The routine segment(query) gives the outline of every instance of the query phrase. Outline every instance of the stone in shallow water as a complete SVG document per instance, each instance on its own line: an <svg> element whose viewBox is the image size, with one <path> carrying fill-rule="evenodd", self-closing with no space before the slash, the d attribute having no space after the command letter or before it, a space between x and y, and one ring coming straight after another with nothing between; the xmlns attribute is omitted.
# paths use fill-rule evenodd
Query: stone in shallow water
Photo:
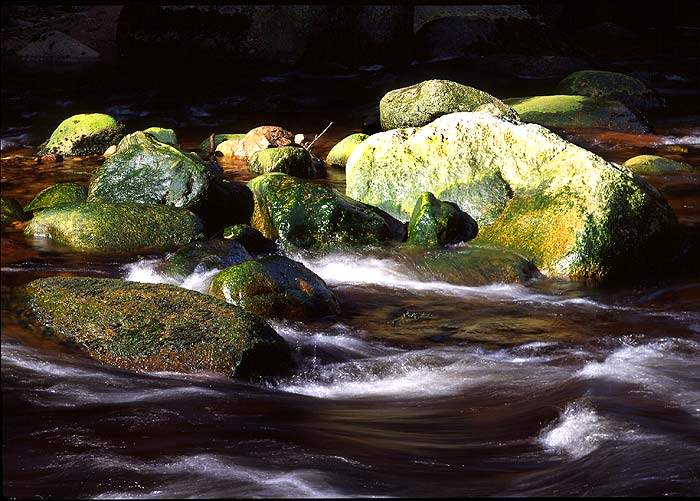
<svg viewBox="0 0 700 501"><path fill-rule="evenodd" d="M336 166L345 168L347 160L354 149L358 145L368 137L368 135L363 133L357 133L346 137L336 144L329 152L326 158L326 164L329 166Z"/></svg>
<svg viewBox="0 0 700 501"><path fill-rule="evenodd" d="M582 70L573 73L564 78L557 86L556 91L562 94L581 95L590 97L617 100L635 108L642 110L656 109L663 106L663 102L652 89L648 88L645 83L633 77L621 73L606 71Z"/></svg>
<svg viewBox="0 0 700 501"><path fill-rule="evenodd" d="M418 198L408 225L408 237L407 241L409 244L434 247L469 241L477 236L478 228L476 221L466 213L460 210L458 205L451 202L438 201L430 192L425 192Z"/></svg>
<svg viewBox="0 0 700 501"><path fill-rule="evenodd" d="M296 177L307 178L317 177L319 173L315 170L313 161L311 156L307 150L301 147L293 146L282 146L284 147L269 148L258 151L248 158L248 164L250 171L254 174L259 175L271 172L282 172Z"/></svg>
<svg viewBox="0 0 700 501"><path fill-rule="evenodd" d="M98 113L80 114L72 116L61 122L48 139L39 149L39 155L54 154L69 156L80 156L101 154L108 148L119 141L124 135L124 126L109 115Z"/></svg>
<svg viewBox="0 0 700 501"><path fill-rule="evenodd" d="M193 242L180 249L156 267L156 271L175 279L182 280L196 271L201 273L216 269L221 269L249 260L254 259L241 244L231 240L215 239L211 240Z"/></svg>
<svg viewBox="0 0 700 501"><path fill-rule="evenodd" d="M683 162L676 161L655 155L641 155L628 159L623 165L636 174L645 175L664 174L678 172L693 172L694 168L690 165Z"/></svg>
<svg viewBox="0 0 700 501"><path fill-rule="evenodd" d="M33 281L27 286L30 308L36 320L52 334L60 339L75 343L88 352L91 357L108 364L137 371L168 371L189 372L212 371L226 375L245 378L280 373L288 363L289 349L285 341L260 318L216 298L171 285L128 282L117 279L101 279L81 277L51 277Z"/></svg>
<svg viewBox="0 0 700 501"><path fill-rule="evenodd" d="M173 129L157 127L151 127L144 130L143 132L150 134L153 137L160 142L174 146L178 146L178 140L175 132Z"/></svg>
<svg viewBox="0 0 700 501"><path fill-rule="evenodd" d="M276 244L271 240L267 238L257 230L246 224L236 224L224 229L223 234L223 238L233 240L238 242L250 252L257 253L268 253L275 252L276 248Z"/></svg>
<svg viewBox="0 0 700 501"><path fill-rule="evenodd" d="M83 186L76 183L60 183L51 186L39 192L29 204L25 207L25 211L30 212L38 212L44 209L61 205L70 205L80 203L85 201L87 197L87 189Z"/></svg>
<svg viewBox="0 0 700 501"><path fill-rule="evenodd" d="M15 221L26 221L30 216L24 212L20 204L14 199L6 197L0 197L0 226L4 227Z"/></svg>

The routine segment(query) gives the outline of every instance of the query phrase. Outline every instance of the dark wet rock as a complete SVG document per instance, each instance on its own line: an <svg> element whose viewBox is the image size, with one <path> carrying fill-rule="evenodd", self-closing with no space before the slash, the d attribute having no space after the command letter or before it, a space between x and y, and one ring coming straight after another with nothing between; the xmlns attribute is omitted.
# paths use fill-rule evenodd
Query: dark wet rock
<svg viewBox="0 0 700 501"><path fill-rule="evenodd" d="M179 249L156 267L156 271L174 279L181 280L195 272L203 273L215 269L222 269L252 259L252 257L240 243L232 240L214 239L212 240L194 242Z"/></svg>
<svg viewBox="0 0 700 501"><path fill-rule="evenodd" d="M85 201L87 197L87 189L83 186L76 183L59 183L46 188L37 194L34 198L24 209L27 212L38 212L44 209L61 205L74 205Z"/></svg>
<svg viewBox="0 0 700 501"><path fill-rule="evenodd" d="M504 115L517 119L517 114L500 100L478 89L447 80L428 80L411 86L393 90L387 93L380 101L380 115L381 125L384 130L406 127L418 127L428 124L440 116L456 112L470 112L485 104L492 104Z"/></svg>
<svg viewBox="0 0 700 501"><path fill-rule="evenodd" d="M0 197L0 227L4 228L6 226L17 221L25 221L30 218L30 215L25 213L19 203L15 199L6 197Z"/></svg>
<svg viewBox="0 0 700 501"><path fill-rule="evenodd" d="M641 110L650 110L657 109L663 106L663 102L660 97L641 80L621 73L605 71L582 70L570 74L557 85L556 92L561 94L580 95L601 99L610 99L619 101L633 108Z"/></svg>
<svg viewBox="0 0 700 501"><path fill-rule="evenodd" d="M17 54L21 59L33 62L38 62L50 64L55 63L63 63L94 62L100 59L100 54L91 48L75 39L59 31L51 31L42 34L35 40L31 42L18 51Z"/></svg>
<svg viewBox="0 0 700 501"><path fill-rule="evenodd" d="M298 146L281 146L283 147L269 148L258 151L251 155L248 159L249 170L254 174L259 175L272 172L280 172L302 178L312 178L317 177L323 172L317 172L316 168L311 155L306 149Z"/></svg>
<svg viewBox="0 0 700 501"><path fill-rule="evenodd" d="M257 230L246 224L237 224L225 228L223 232L223 238L236 241L245 247L249 252L258 253L271 253L276 251L276 246L275 242L267 238Z"/></svg>
<svg viewBox="0 0 700 501"><path fill-rule="evenodd" d="M333 248L383 244L393 240L403 240L405 233L405 226L391 216L379 209L352 199L331 188L309 182L281 173L270 173L255 178L247 184L253 192L255 200L255 207L251 222L253 227L257 229L268 238L303 248Z"/></svg>
<svg viewBox="0 0 700 501"><path fill-rule="evenodd" d="M290 318L294 319L311 318L318 318L337 315L339 308L336 298L322 279L300 263L283 256L267 256L254 261L247 261L224 270L215 276L210 288L212 294L253 313L266 317Z"/></svg>
<svg viewBox="0 0 700 501"><path fill-rule="evenodd" d="M408 225L407 244L429 247L436 247L468 241L474 239L478 232L478 225L471 216L461 210L457 204L438 200L431 192L425 192L418 198Z"/></svg>
<svg viewBox="0 0 700 501"><path fill-rule="evenodd" d="M80 346L93 358L107 364L138 371L216 372L229 376L247 378L279 373L288 363L289 349L285 341L260 318L216 298L171 285L129 282L117 279L101 279L82 277L51 277L33 281L27 286L30 308L36 320L57 338Z"/></svg>
<svg viewBox="0 0 700 501"><path fill-rule="evenodd" d="M39 155L54 154L66 156L81 156L101 154L110 146L118 142L124 135L124 126L109 115L98 113L80 114L72 116L63 121L54 131L46 142L40 146Z"/></svg>
<svg viewBox="0 0 700 501"><path fill-rule="evenodd" d="M87 202L75 205L64 205L43 210L32 219L25 229L25 235L49 239L56 244L70 248L76 251L90 253L128 253L172 250L202 237L202 222L196 215L187 210L168 206L147 204L125 203Z"/></svg>
<svg viewBox="0 0 700 501"><path fill-rule="evenodd" d="M175 147L157 140L147 133L139 131L126 136L120 142L115 153L107 159L92 177L89 188L89 201L130 202L160 204L190 209L201 205L206 198L210 181L216 175L211 167L203 162L195 155L189 155Z"/></svg>
<svg viewBox="0 0 700 501"><path fill-rule="evenodd" d="M195 211L205 223L205 230L208 235L219 234L225 227L235 224L249 224L253 213L254 203L253 193L245 184L227 179L214 178L209 184L206 198Z"/></svg>
<svg viewBox="0 0 700 501"><path fill-rule="evenodd" d="M536 123L547 127L562 128L594 128L636 133L649 133L651 129L643 117L619 101L593 98L575 95L549 95L507 99L503 101L514 108L523 122Z"/></svg>

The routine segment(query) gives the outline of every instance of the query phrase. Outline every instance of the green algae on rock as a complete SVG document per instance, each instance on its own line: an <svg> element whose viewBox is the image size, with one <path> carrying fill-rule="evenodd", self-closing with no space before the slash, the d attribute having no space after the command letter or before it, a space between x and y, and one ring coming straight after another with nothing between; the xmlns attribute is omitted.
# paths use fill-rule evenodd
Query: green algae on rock
<svg viewBox="0 0 700 501"><path fill-rule="evenodd" d="M242 140L246 135L242 133L230 133L225 134L214 134L212 139L211 136L205 139L199 144L198 151L201 156L207 157L214 153L219 145L224 142L230 140Z"/></svg>
<svg viewBox="0 0 700 501"><path fill-rule="evenodd" d="M437 247L471 240L477 236L478 228L476 221L460 209L457 204L438 200L431 192L424 192L417 200L408 225L408 244L430 247Z"/></svg>
<svg viewBox="0 0 700 501"><path fill-rule="evenodd" d="M655 155L639 155L625 161L623 165L636 174L643 175L665 174L677 172L693 172L694 170L692 166L686 163L676 161Z"/></svg>
<svg viewBox="0 0 700 501"><path fill-rule="evenodd" d="M267 256L254 261L248 261L225 269L215 276L210 288L212 294L253 313L266 317L277 317L298 319L307 318L316 318L337 315L339 308L336 298L322 279L300 263L283 256Z"/></svg>
<svg viewBox="0 0 700 501"><path fill-rule="evenodd" d="M478 242L512 249L529 259L542 271L553 276L590 279L605 279L625 270L648 250L650 243L677 225L675 215L661 195L644 181L627 170L567 141L539 125L514 123L479 113L455 113L438 119L426 127L393 130L372 135L353 152L347 166L347 192L349 196L381 208L398 217L407 218L420 194L428 190L441 200L452 201L479 222Z"/></svg>
<svg viewBox="0 0 700 501"><path fill-rule="evenodd" d="M148 204L124 203L85 202L76 205L60 206L46 209L37 214L25 228L25 235L49 239L58 244L80 252L104 254L109 253L128 253L172 250L202 237L202 222L196 215L187 210L168 206Z"/></svg>
<svg viewBox="0 0 700 501"><path fill-rule="evenodd" d="M621 73L606 71L584 70L574 72L566 77L557 85L556 92L563 94L580 95L595 98L611 99L620 101L629 106L642 110L656 109L662 107L663 103L653 90L649 88L641 81L635 78Z"/></svg>
<svg viewBox="0 0 700 501"><path fill-rule="evenodd" d="M54 131L46 143L39 148L39 155L52 154L58 154L66 156L81 156L102 154L108 147L118 142L124 135L124 126L109 115L99 113L81 114L72 116L63 121Z"/></svg>
<svg viewBox="0 0 700 501"><path fill-rule="evenodd" d="M223 230L223 238L232 240L241 244L247 251L255 253L261 253L274 252L276 249L276 244L271 240L267 238L257 230L246 224L237 224L228 227Z"/></svg>
<svg viewBox="0 0 700 501"><path fill-rule="evenodd" d="M273 240L280 239L282 243L307 249L312 248L321 249L370 245L380 245L391 240L403 240L405 229L404 225L388 214L378 208L356 201L328 187L312 183L281 173L270 173L254 178L248 184L254 195L255 203L251 224L265 236Z"/></svg>
<svg viewBox="0 0 700 501"><path fill-rule="evenodd" d="M150 127L142 131L149 134L155 139L163 143L168 144L174 146L178 146L178 140L175 132L173 129L157 127Z"/></svg>
<svg viewBox="0 0 700 501"><path fill-rule="evenodd" d="M267 148L253 153L248 159L248 166L250 171L254 174L259 175L272 172L282 172L294 176L302 178L309 178L316 177L319 173L315 172L314 165L312 158L308 151L302 147L294 146L281 146L283 147Z"/></svg>
<svg viewBox="0 0 700 501"><path fill-rule="evenodd" d="M34 198L24 209L27 212L38 212L44 209L61 205L71 205L80 203L85 201L87 197L87 189L83 186L76 183L59 183L46 188L37 194Z"/></svg>
<svg viewBox="0 0 700 501"><path fill-rule="evenodd" d="M346 137L336 144L329 152L326 158L326 164L329 166L336 166L345 168L348 159L354 149L358 145L368 137L368 135L363 133L355 133Z"/></svg>
<svg viewBox="0 0 700 501"><path fill-rule="evenodd" d="M127 369L141 371L215 372L230 376L247 378L278 373L288 360L289 349L285 341L262 319L213 297L171 285L129 282L118 279L102 279L82 277L52 277L34 280L27 287L30 309L35 319L50 333L62 340L76 344L87 351L91 357L101 362Z"/></svg>
<svg viewBox="0 0 700 501"><path fill-rule="evenodd" d="M92 201L113 202L131 202L169 205L184 208L193 208L202 202L206 197L209 181L215 176L210 166L172 146L161 142L144 132L138 131L123 138L118 145L116 153L108 158L94 174L90 182L88 199Z"/></svg>
<svg viewBox="0 0 700 501"><path fill-rule="evenodd" d="M428 80L411 86L393 90L384 95L380 102L380 119L382 129L386 130L405 127L418 127L428 124L440 116L456 112L470 112L482 105L489 103L493 104L501 113L517 120L517 114L508 106L498 99L485 92L478 89L447 80Z"/></svg>
<svg viewBox="0 0 700 501"><path fill-rule="evenodd" d="M182 280L196 271L202 273L217 269L221 269L249 260L253 258L240 243L232 240L215 239L204 241L197 241L189 244L179 249L156 267L156 271L176 280Z"/></svg>
<svg viewBox="0 0 700 501"><path fill-rule="evenodd" d="M523 122L534 123L548 127L563 128L596 128L635 133L650 133L650 128L644 119L619 101L604 99L598 99L576 95L550 95L504 99L504 102L513 107Z"/></svg>
<svg viewBox="0 0 700 501"><path fill-rule="evenodd" d="M26 221L31 216L24 212L20 204L14 199L6 197L0 197L0 227L4 227L16 221Z"/></svg>

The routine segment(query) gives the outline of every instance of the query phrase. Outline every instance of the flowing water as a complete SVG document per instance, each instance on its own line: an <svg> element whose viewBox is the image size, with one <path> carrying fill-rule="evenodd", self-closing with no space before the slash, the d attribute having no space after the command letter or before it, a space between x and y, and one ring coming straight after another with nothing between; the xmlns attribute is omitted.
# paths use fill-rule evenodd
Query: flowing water
<svg viewBox="0 0 700 501"><path fill-rule="evenodd" d="M135 373L96 363L76 350L54 342L23 321L20 286L40 276L63 275L115 276L142 282L166 282L153 265L164 256L88 257L60 251L40 241L27 241L18 227L2 233L2 297L3 490L10 497L95 497L100 498L265 496L696 495L700 492L700 284L697 268L680 270L652 283L601 287L537 278L525 284L470 284L421 277L405 258L393 252L292 255L322 277L336 294L344 310L336 320L304 323L270 322L292 347L298 366L292 375L255 385L211 374ZM91 109L112 112L134 129L151 125L175 126L185 147L193 148L212 132L239 132L264 123L277 123L297 132L319 132L332 119L335 124L316 145L321 156L339 139L360 128L347 96L364 92L374 67L355 74L326 76L290 73L222 84L207 93L190 91L185 85L143 90L118 72L95 73L88 79L66 72L3 80L2 194L27 203L38 190L59 181L87 182L100 160L91 159L35 164L35 148L63 117ZM563 131L566 137L615 162L650 151L700 166L700 126L697 112L678 105L666 116L655 117L655 135L638 136L600 131ZM691 236L700 226L700 174L648 177L667 198ZM667 81L666 97L687 96L695 83L682 75ZM195 273L177 285L204 292L214 273ZM333 170L325 182L343 190L344 174ZM247 175L234 165L225 165L227 178L246 180ZM510 96L524 93L516 81Z"/></svg>

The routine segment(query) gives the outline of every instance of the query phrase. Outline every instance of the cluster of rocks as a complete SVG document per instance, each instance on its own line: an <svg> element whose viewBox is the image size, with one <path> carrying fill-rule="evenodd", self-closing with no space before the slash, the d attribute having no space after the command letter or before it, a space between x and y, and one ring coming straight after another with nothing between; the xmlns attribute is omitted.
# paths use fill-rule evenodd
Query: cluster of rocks
<svg viewBox="0 0 700 501"><path fill-rule="evenodd" d="M342 306L323 280L302 264L280 254L289 251L329 252L340 249L391 248L417 257L417 272L429 278L439 272L446 281L470 268L477 280L526 280L540 272L552 277L603 281L628 271L630 263L646 258L651 244L676 229L676 216L659 193L637 175L691 169L657 157L637 157L620 166L566 141L537 123L560 124L552 116L567 116L578 124L621 98L637 108L655 99L648 89L631 82L623 88L589 72L564 79L560 90L576 94L503 101L480 90L454 82L435 79L388 92L379 105L383 133L349 135L329 151L324 164L346 169L346 194L309 179L321 175L323 163L305 148L307 139L276 126L257 127L245 134L215 134L204 140L197 153L182 150L172 129L152 128L124 135L124 126L102 113L67 118L40 148L41 153L67 155L105 154L106 160L94 173L87 188L74 183L57 184L42 191L24 208L11 199L2 199L2 225L30 219L24 230L28 237L48 239L75 252L113 254L168 252L157 271L178 281L195 272L217 271L207 295L167 285L140 284L117 280L57 277L34 281L28 287L33 313L52 333L83 346L97 359L132 369L207 370L248 377L276 372L290 361L289 347L262 318L318 319L338 316ZM255 177L246 184L226 180L215 159L217 155L243 157ZM568 97L584 104L572 111Z"/></svg>

